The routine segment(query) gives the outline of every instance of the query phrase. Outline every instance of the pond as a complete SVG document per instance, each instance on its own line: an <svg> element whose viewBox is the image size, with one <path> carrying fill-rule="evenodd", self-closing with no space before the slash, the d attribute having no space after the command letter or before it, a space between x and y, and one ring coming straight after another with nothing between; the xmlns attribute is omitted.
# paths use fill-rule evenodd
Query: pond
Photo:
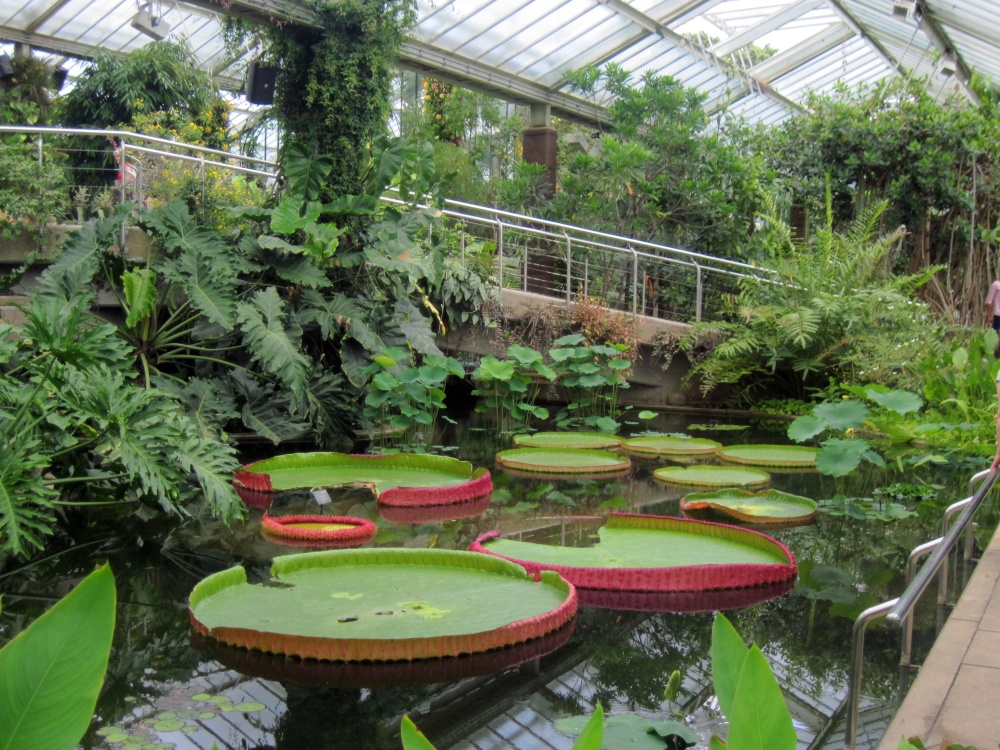
<svg viewBox="0 0 1000 750"><path fill-rule="evenodd" d="M187 614L187 597L195 583L208 574L240 563L263 578L273 557L298 551L260 538L260 510L251 510L248 521L230 530L206 518L169 520L153 512L122 518L88 515L75 522L71 542L26 568L3 576L3 639L11 637L103 560L109 560L118 585L118 621L107 679L84 748L141 750L155 748L242 750L375 750L400 747L399 722L407 713L441 750L571 748L574 739L553 727L559 718L590 713L599 701L608 713L631 711L663 718L681 714L706 737L718 720L708 664L712 611L664 612L582 607L572 633L481 659L455 659L412 665L352 665L306 662L217 647L193 637ZM884 522L855 504L841 504L842 514L820 513L814 525L769 531L793 551L801 569L795 590L759 603L719 600L687 601L674 608L697 610L725 609L739 632L762 647L787 697L802 749L841 746L852 620L859 611L902 591L907 555L915 546L938 535L944 507L965 495L965 484L984 462L955 460L908 470L868 468L840 480L813 473L773 472L771 487L823 501L839 496L883 499L883 512L896 497L919 514ZM668 460L635 458L629 475L599 479L523 478L495 469L492 458L511 441L462 419L442 441L449 453L493 470L495 490L489 508L460 519L382 518L370 494L362 490L333 491L324 514L365 516L379 525L373 545L464 549L482 533L496 528L516 539L582 546L592 544L602 515L612 510L676 516L685 489L657 482L651 474ZM875 747L895 709L900 685L900 630L878 625L868 632L859 748ZM634 428L709 437L724 443L787 443L782 422L721 423L710 415L669 413ZM930 593L916 618L915 649L918 662L931 644L941 616ZM274 501L285 512L319 512L310 493L285 493ZM675 669L682 674L682 688L673 702L664 702L664 688ZM977 538L984 545L996 521L988 514L981 517ZM953 565L953 595L969 572ZM649 607L649 602L614 602L614 606Z"/></svg>

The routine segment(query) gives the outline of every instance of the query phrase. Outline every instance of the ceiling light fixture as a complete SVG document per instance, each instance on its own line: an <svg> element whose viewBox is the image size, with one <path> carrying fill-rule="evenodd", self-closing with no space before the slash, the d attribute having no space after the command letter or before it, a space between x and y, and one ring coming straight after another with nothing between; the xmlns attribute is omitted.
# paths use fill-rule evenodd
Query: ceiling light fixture
<svg viewBox="0 0 1000 750"><path fill-rule="evenodd" d="M142 33L156 40L163 40L168 36L171 26L159 15L154 15L153 3L146 3L140 8L131 21L131 26Z"/></svg>

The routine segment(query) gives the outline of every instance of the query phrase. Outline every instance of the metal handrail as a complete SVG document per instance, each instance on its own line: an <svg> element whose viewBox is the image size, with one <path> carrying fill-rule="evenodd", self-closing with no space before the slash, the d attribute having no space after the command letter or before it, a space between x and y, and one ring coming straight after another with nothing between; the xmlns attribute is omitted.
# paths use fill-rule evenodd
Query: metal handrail
<svg viewBox="0 0 1000 750"><path fill-rule="evenodd" d="M848 682L847 709L844 743L845 750L856 750L865 631L869 623L881 617L886 617L891 623L904 625L908 632L912 625L912 612L920 598L938 573L943 572L948 556L960 537L971 524L973 516L1000 475L1000 470L985 470L973 476L969 483L970 492L978 482L979 486L972 496L950 507L945 521L946 533L942 538L920 545L911 554L909 564L915 564L916 559L933 547L931 556L907 586L899 597L868 608L859 615L854 624L852 642L852 654ZM911 636L904 636L902 660L909 661ZM956 506L964 507L964 511L955 523L948 528L948 521Z"/></svg>

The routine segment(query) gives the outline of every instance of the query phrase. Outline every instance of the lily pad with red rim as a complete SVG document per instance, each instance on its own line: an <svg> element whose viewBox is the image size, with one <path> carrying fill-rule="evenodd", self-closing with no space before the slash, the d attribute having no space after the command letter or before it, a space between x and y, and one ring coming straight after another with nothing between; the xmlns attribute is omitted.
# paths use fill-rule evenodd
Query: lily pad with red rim
<svg viewBox="0 0 1000 750"><path fill-rule="evenodd" d="M772 489L755 492L729 488L714 492L692 493L681 499L680 506L684 512L710 510L748 523L769 524L804 524L813 520L817 511L817 503L808 498Z"/></svg>
<svg viewBox="0 0 1000 750"><path fill-rule="evenodd" d="M374 523L367 519L343 516L301 515L280 516L274 517L265 512L261 522L262 532L281 543L287 540L327 543L331 542L359 546L371 540L378 530Z"/></svg>
<svg viewBox="0 0 1000 750"><path fill-rule="evenodd" d="M632 455L641 456L691 456L713 454L723 445L716 441L703 438L687 438L668 436L654 436L634 438L624 441L621 446L621 450Z"/></svg>
<svg viewBox="0 0 1000 750"><path fill-rule="evenodd" d="M563 628L576 615L576 590L554 573L547 573L536 581L522 567L498 558L451 550L381 548L308 553L275 558L272 585L248 584L245 569L237 566L208 577L195 586L189 601L191 622L197 631L228 645L307 658L335 661L394 661L456 656L512 646Z"/></svg>
<svg viewBox="0 0 1000 750"><path fill-rule="evenodd" d="M527 448L517 448L498 453L496 457L498 464L504 468L531 473L572 475L577 474L595 475L621 473L627 471L632 467L629 459L608 451L583 449Z"/></svg>
<svg viewBox="0 0 1000 750"><path fill-rule="evenodd" d="M543 447L567 449L604 449L616 447L622 442L622 438L610 434L594 432L540 432L531 434L514 435L514 444L520 447Z"/></svg>
<svg viewBox="0 0 1000 750"><path fill-rule="evenodd" d="M556 571L579 588L621 591L699 591L775 584L795 579L796 567L792 553L779 542L756 531L725 525L670 517L612 513L598 533L600 541L593 547L567 547L504 539L498 531L482 535L469 547L474 551L499 556L523 566L530 572Z"/></svg>
<svg viewBox="0 0 1000 750"><path fill-rule="evenodd" d="M234 486L240 494L259 506L261 495L281 490L357 486L370 487L381 504L405 506L441 505L466 501L492 493L492 483L488 469L473 469L472 464L451 457L426 454L402 454L380 455L318 452L280 455L244 466L234 474Z"/></svg>
<svg viewBox="0 0 1000 750"><path fill-rule="evenodd" d="M811 468L815 466L818 449L805 446L781 445L755 445L749 444L721 447L717 450L717 455L727 461L744 464L758 465L762 466Z"/></svg>
<svg viewBox="0 0 1000 750"><path fill-rule="evenodd" d="M654 477L659 480L673 484L714 487L763 485L770 481L770 475L766 472L758 469L739 467L706 465L662 467L654 471Z"/></svg>

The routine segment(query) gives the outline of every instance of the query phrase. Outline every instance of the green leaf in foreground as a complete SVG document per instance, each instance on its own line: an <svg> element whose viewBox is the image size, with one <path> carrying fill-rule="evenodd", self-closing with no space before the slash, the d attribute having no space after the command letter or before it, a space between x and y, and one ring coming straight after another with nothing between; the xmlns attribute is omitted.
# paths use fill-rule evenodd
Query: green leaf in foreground
<svg viewBox="0 0 1000 750"><path fill-rule="evenodd" d="M750 649L744 662L731 711L727 716L730 721L728 744L734 750L796 750L797 739L792 720L777 682L760 649L755 644Z"/></svg>
<svg viewBox="0 0 1000 750"><path fill-rule="evenodd" d="M812 415L805 415L799 417L792 422L787 431L789 439L799 442L809 439L823 432L826 428L827 424L824 420Z"/></svg>
<svg viewBox="0 0 1000 750"><path fill-rule="evenodd" d="M732 709L741 672L749 650L745 643L725 616L718 614L713 623L711 648L713 685L722 711L727 717L731 716Z"/></svg>
<svg viewBox="0 0 1000 750"><path fill-rule="evenodd" d="M861 402L850 400L844 400L837 402L827 402L817 405L813 411L816 417L826 421L830 428L837 430L856 429L862 427L864 422L868 417L868 409Z"/></svg>
<svg viewBox="0 0 1000 750"><path fill-rule="evenodd" d="M816 467L819 472L831 476L843 476L855 470L860 463L863 454L869 450L869 445L866 441L858 439L835 439L826 440L816 456Z"/></svg>
<svg viewBox="0 0 1000 750"><path fill-rule="evenodd" d="M114 627L116 594L113 574L107 564L93 572L70 593L39 618L0 651L0 750L69 750L75 747L88 728L107 667Z"/></svg>
<svg viewBox="0 0 1000 750"><path fill-rule="evenodd" d="M404 750L435 750L434 746L430 743L422 732L420 732L409 717L404 715L401 723L400 732Z"/></svg>
<svg viewBox="0 0 1000 750"><path fill-rule="evenodd" d="M662 750L669 745L665 745L666 738L673 736L679 737L688 745L695 745L699 740L698 735L687 725L681 722L647 717L634 714L616 714L605 718L603 724L603 744L589 745L581 744L586 735L587 728L594 724L595 719L601 710L600 705L594 715L589 718L582 716L571 717L557 721L554 727L559 731L571 735L580 734L573 750L605 748L609 750Z"/></svg>

